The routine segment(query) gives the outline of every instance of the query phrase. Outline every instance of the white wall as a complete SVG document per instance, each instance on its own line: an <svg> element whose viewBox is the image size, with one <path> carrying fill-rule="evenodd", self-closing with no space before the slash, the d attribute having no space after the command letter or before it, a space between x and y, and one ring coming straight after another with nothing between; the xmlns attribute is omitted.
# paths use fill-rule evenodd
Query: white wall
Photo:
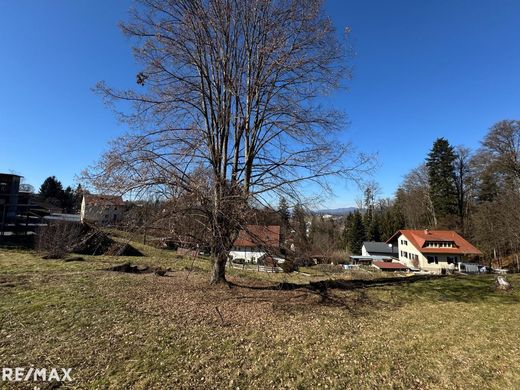
<svg viewBox="0 0 520 390"><path fill-rule="evenodd" d="M86 205L84 198L81 205L81 212L80 214L82 223L84 221L97 222L105 224L112 224L121 221L124 210L124 206L118 205Z"/></svg>
<svg viewBox="0 0 520 390"><path fill-rule="evenodd" d="M369 256L369 254L366 249L364 245L362 247L362 251L361 255L364 256Z"/></svg>
<svg viewBox="0 0 520 390"><path fill-rule="evenodd" d="M254 250L256 248L241 248L238 250L234 250L230 251L229 256L233 259L243 259L247 262L252 263L256 263L259 258L266 254L266 252Z"/></svg>

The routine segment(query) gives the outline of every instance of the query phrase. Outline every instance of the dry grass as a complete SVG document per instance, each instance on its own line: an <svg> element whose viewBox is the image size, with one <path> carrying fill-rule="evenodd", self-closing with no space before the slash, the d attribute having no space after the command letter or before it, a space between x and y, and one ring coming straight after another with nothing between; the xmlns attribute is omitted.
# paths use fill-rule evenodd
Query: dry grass
<svg viewBox="0 0 520 390"><path fill-rule="evenodd" d="M365 389L380 388L520 388L520 277L510 277L515 289L511 294L493 293L491 278L479 276L441 279L396 286L377 287L351 291L331 290L324 296L304 287L290 291L271 289L278 282L304 283L323 279L327 275L274 275L232 270L229 279L242 287L208 286L209 261L179 258L171 253L136 245L151 256L143 258L84 257L85 261L42 260L32 253L0 250L0 366L72 367L73 382L61 388L161 389L182 388L342 388ZM169 267L174 270L165 277L116 273L103 270L125 260L144 265Z"/></svg>

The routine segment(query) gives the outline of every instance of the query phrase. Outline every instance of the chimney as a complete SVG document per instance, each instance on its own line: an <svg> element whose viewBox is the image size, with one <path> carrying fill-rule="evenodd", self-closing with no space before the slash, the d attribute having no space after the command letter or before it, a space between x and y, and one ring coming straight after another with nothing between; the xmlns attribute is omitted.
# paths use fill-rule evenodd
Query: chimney
<svg viewBox="0 0 520 390"><path fill-rule="evenodd" d="M429 229L425 229L424 231L425 235L429 235L430 234Z"/></svg>

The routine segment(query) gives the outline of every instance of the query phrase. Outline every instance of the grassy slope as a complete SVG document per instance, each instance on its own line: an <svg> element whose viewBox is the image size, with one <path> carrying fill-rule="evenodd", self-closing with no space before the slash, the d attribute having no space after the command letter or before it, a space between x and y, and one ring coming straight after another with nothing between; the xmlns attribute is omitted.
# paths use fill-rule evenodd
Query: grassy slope
<svg viewBox="0 0 520 390"><path fill-rule="evenodd" d="M0 366L5 367L21 366L72 367L72 388L298 388L520 388L520 293L501 294L490 291L491 278L479 276L440 279L399 286L388 286L355 291L331 291L328 301L306 289L284 291L207 285L209 262L183 259L166 252L142 247L151 257L130 259L139 264L158 264L175 269L162 279L151 274L135 275L107 272L102 269L129 259L86 256L84 262L43 261L32 253L0 250ZM295 282L309 281L303 276L267 275L233 270L230 277L236 284L260 287L284 280ZM520 277L510 276L514 286L520 286Z"/></svg>

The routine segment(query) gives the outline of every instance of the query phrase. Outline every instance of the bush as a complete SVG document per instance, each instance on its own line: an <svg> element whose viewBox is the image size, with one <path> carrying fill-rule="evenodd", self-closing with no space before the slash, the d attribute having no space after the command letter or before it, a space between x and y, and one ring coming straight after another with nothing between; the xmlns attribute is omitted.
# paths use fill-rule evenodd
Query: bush
<svg viewBox="0 0 520 390"><path fill-rule="evenodd" d="M297 263L293 260L289 259L287 259L282 263L277 264L282 268L282 269L284 273L290 273L296 271L298 271L298 267Z"/></svg>
<svg viewBox="0 0 520 390"><path fill-rule="evenodd" d="M300 266L306 267L308 266L312 266L316 265L316 263L313 259L305 257L301 257L294 260L295 266L299 267Z"/></svg>
<svg viewBox="0 0 520 390"><path fill-rule="evenodd" d="M82 232L82 228L81 224L73 222L58 221L50 223L46 226L40 227L36 241L36 249L44 258L51 259L59 259L64 257L69 253L79 240Z"/></svg>

